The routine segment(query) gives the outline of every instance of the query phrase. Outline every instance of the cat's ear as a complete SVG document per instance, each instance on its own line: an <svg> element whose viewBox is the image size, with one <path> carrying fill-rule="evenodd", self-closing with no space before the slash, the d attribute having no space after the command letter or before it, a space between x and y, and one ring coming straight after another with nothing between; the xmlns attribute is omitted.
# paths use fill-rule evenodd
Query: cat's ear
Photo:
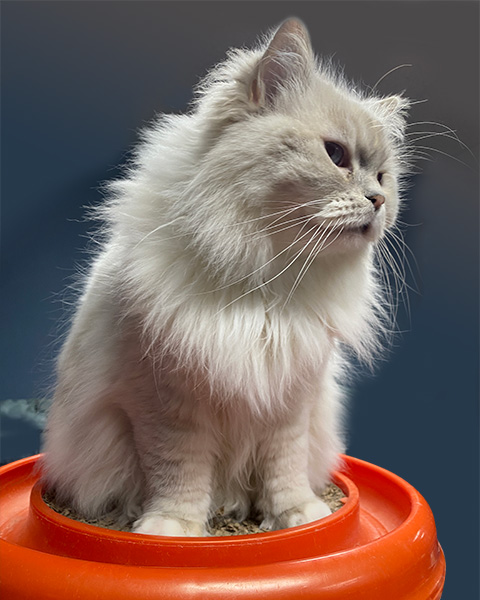
<svg viewBox="0 0 480 600"><path fill-rule="evenodd" d="M409 99L399 95L394 95L375 100L375 108L385 123L387 127L392 133L394 137L402 139L404 136L406 124L406 117L411 103L410 103Z"/></svg>
<svg viewBox="0 0 480 600"><path fill-rule="evenodd" d="M401 114L405 115L410 105L410 101L406 98L402 96L398 95L393 95L381 99L377 101L379 107L386 116L402 113Z"/></svg>
<svg viewBox="0 0 480 600"><path fill-rule="evenodd" d="M304 85L309 78L314 61L314 56L308 31L303 23L295 18L289 18L281 24L271 40L255 71L250 87L250 100L259 107L274 104L275 100L282 89L296 84L300 86Z"/></svg>

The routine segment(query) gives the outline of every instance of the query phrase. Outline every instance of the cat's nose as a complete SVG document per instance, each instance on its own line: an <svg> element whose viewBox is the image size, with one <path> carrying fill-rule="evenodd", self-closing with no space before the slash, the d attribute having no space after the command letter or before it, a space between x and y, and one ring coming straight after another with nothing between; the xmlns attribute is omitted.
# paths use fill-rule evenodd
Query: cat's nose
<svg viewBox="0 0 480 600"><path fill-rule="evenodd" d="M377 194L376 195L368 196L367 199L371 201L373 204L375 210L378 210L385 202L385 198L383 195Z"/></svg>

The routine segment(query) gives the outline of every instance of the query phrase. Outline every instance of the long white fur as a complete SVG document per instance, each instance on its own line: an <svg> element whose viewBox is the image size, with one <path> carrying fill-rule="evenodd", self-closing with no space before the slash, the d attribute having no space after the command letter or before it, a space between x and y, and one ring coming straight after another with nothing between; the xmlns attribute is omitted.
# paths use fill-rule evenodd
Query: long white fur
<svg viewBox="0 0 480 600"><path fill-rule="evenodd" d="M399 183L404 170L403 133L406 100L400 97L382 98L363 95L314 58L306 29L292 18L256 50L232 51L226 61L212 70L200 86L192 111L183 116L163 116L146 131L124 178L109 185L110 198L98 212L106 223L99 252L93 263L68 337L58 361L58 383L45 437L44 478L57 494L87 516L95 516L115 505L124 520L136 519L135 531L171 535L203 535L208 514L219 505L244 517L252 504L263 513L265 526L276 528L299 524L329 514L315 494L324 487L344 448L342 427L343 393L341 385L350 370L344 347L371 364L380 350L388 321L383 292L374 264L374 245L394 223L399 209ZM339 142L351 152L351 170L335 166L325 151L324 141ZM367 196L382 194L386 203L376 212ZM369 224L367 234L347 229ZM359 151L369 156L360 165ZM381 186L376 174L384 173Z"/></svg>

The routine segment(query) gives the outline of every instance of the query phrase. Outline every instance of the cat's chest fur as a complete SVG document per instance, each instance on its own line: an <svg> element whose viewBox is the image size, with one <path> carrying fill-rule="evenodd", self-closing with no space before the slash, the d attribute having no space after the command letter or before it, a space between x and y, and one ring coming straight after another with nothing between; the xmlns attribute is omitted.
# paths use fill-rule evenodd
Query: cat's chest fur
<svg viewBox="0 0 480 600"><path fill-rule="evenodd" d="M279 276L267 286L244 293L244 287L234 285L219 289L205 287L204 278L192 274L201 271L200 263L195 268L191 262L178 260L174 269L166 270L163 255L139 256L130 273L131 291L126 310L135 314L136 329L143 341L139 352L151 355L157 365L168 359L170 369L175 373L184 373L178 378L184 387L191 380L193 396L198 392L199 381L206 381L211 397L227 402L234 397L237 404L241 397L253 411L269 412L287 404L299 386L305 388L313 385L339 339L348 342L361 338L359 334L368 326L368 312L371 308L366 301L371 295L371 286L368 255L333 259L312 265L289 302L284 302L298 275L293 269ZM154 278L145 276L146 264L152 271L164 273L163 279L155 285L145 285ZM112 261L105 255L104 265Z"/></svg>
<svg viewBox="0 0 480 600"><path fill-rule="evenodd" d="M175 361L174 370L195 374L193 387L198 390L198 377L207 380L210 395L223 403L235 398L235 404L242 398L253 411L271 411L286 405L297 388L311 386L320 375L323 364L328 360L337 337L341 337L342 315L329 309L330 298L315 289L310 297L300 301L301 296L287 306L283 306L280 299L273 304L259 291L235 302L215 295L178 306L168 318L158 316L158 322L166 324L151 348L154 355L170 357L169 361ZM150 314L146 321L153 322ZM182 375L182 381L188 380Z"/></svg>

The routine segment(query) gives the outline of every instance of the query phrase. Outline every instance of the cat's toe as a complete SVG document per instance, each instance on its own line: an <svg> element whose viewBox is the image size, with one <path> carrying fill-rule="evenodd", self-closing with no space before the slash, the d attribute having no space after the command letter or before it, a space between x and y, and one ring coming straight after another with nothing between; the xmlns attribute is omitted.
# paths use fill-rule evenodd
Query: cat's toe
<svg viewBox="0 0 480 600"><path fill-rule="evenodd" d="M267 517L262 523L260 527L273 530L289 528L298 526L318 520L333 514L327 504L318 498L307 502L287 510L280 514L274 517Z"/></svg>
<svg viewBox="0 0 480 600"><path fill-rule="evenodd" d="M151 535L171 536L192 537L202 537L206 535L204 524L192 521L165 516L161 514L146 514L135 522L132 529L133 532Z"/></svg>

